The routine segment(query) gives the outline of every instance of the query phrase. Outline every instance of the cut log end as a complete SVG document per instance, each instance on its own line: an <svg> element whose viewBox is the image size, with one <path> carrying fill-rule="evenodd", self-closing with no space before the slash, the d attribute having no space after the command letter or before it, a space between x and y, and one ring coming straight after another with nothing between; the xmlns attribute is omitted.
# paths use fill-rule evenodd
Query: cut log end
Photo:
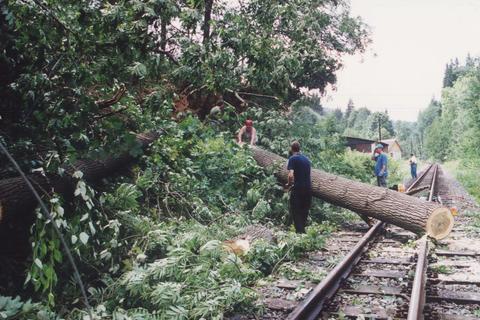
<svg viewBox="0 0 480 320"><path fill-rule="evenodd" d="M429 236L438 240L445 238L451 231L454 224L454 220L453 216L448 208L441 207L443 208L438 208L433 211L429 217L426 224L426 231Z"/></svg>

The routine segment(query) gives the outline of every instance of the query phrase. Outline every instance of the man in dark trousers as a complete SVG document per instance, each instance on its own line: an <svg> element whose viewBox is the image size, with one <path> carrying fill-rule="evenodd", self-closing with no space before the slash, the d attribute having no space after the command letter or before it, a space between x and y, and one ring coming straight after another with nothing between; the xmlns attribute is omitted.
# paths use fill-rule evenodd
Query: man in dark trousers
<svg viewBox="0 0 480 320"><path fill-rule="evenodd" d="M417 160L414 154L412 152L411 154L411 158L409 160L410 165L411 169L411 173L412 179L416 179L417 177Z"/></svg>
<svg viewBox="0 0 480 320"><path fill-rule="evenodd" d="M287 185L288 187L292 186L290 190L290 213L293 219L295 227L297 233L305 233L305 228L307 221L308 215L312 200L311 181L311 163L309 159L300 152L300 145L298 141L294 141L291 145L291 151L292 155L289 157L287 166L288 172L288 181Z"/></svg>
<svg viewBox="0 0 480 320"><path fill-rule="evenodd" d="M387 184L386 179L388 175L387 167L388 159L385 153L383 153L383 145L379 143L376 147L374 159L376 162L374 170L375 175L377 178L377 185L380 187L387 187Z"/></svg>

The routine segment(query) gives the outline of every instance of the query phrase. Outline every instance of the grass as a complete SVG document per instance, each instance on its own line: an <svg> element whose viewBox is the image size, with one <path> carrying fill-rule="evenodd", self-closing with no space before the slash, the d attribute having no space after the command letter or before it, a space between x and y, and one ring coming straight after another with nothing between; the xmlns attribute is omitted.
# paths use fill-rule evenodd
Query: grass
<svg viewBox="0 0 480 320"><path fill-rule="evenodd" d="M412 240L408 240L407 242L402 245L402 248L407 249L412 249L416 247L416 241Z"/></svg>
<svg viewBox="0 0 480 320"><path fill-rule="evenodd" d="M310 281L314 283L319 283L326 275L325 271L319 271L321 270L315 271L307 266L297 266L292 263L286 263L281 266L278 273L287 279L292 280L305 280Z"/></svg>
<svg viewBox="0 0 480 320"><path fill-rule="evenodd" d="M452 274L453 272L452 268L448 266L442 265L432 266L432 271L433 271L440 274Z"/></svg>
<svg viewBox="0 0 480 320"><path fill-rule="evenodd" d="M459 160L452 161L444 162L443 166L446 170L454 176L475 199L478 202L480 202L480 173L477 166L473 165L469 165Z"/></svg>
<svg viewBox="0 0 480 320"><path fill-rule="evenodd" d="M477 309L473 311L474 316L479 317L480 317L480 309Z"/></svg>

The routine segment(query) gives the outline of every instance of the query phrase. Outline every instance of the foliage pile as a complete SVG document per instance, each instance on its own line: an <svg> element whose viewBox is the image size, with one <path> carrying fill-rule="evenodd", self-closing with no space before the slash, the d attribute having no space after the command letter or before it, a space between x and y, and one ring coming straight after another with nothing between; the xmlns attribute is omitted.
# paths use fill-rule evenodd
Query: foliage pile
<svg viewBox="0 0 480 320"><path fill-rule="evenodd" d="M281 187L277 186L274 177L257 166L246 149L240 148L232 141L233 133L226 130L237 117L233 110L222 115L222 119L210 117L205 123L190 115L180 122L171 122L166 133L156 142L150 155L144 157L140 165L133 169L133 178L118 178L100 192L88 187L78 193L74 217L64 218L61 199L51 199L52 212L56 214L56 223L61 226L75 253L97 314L104 317L125 315L131 317L137 315L179 318L212 318L241 310L259 311L255 293L249 288L256 280L269 274L281 263L298 259L307 251L315 250L321 247L325 236L332 228L327 224L313 224L306 235L297 235L290 231L283 231L281 226L287 217L287 198ZM260 108L248 111L258 113L258 128L268 125L273 130L282 128L293 132L308 119L312 121L307 129L297 131L294 136L304 142L305 150L315 164L338 171L351 167L355 169L351 176L358 179L366 179L371 168L367 166L369 160L356 154L345 153L340 138L337 145L327 145L336 139L328 139L327 132L334 137L340 134L331 127L335 122L329 117L317 118L304 106L297 106L297 110L282 118L275 112L263 112ZM39 219L34 227L34 257L28 279L39 293L46 292L51 306L57 305L72 306L68 316L85 313L73 307L81 303L74 281L57 281L69 276L70 268L62 263L63 259L58 241L49 224ZM238 257L222 249L222 241L234 237L250 224L268 225L276 231L277 243L256 242L246 257ZM280 151L287 146L288 133L265 133L260 137L267 147ZM317 200L311 219L321 222L333 209Z"/></svg>
<svg viewBox="0 0 480 320"><path fill-rule="evenodd" d="M258 167L247 151L233 143L234 134L247 116L254 118L262 146L284 155L291 139L299 139L316 167L364 181L370 181L368 160L345 153L335 117L318 115L301 95L300 88L321 89L335 81L335 73L341 65L340 55L362 51L368 41L366 28L360 19L351 17L347 2L335 0L301 0L277 2L255 0L236 4L219 1L70 1L10 0L0 3L0 69L7 71L0 74L0 140L7 145L26 173L35 170L55 175L78 158L99 158L127 151L140 156L140 161L123 177L114 177L96 186L87 185L79 171L74 173L78 181L72 201L55 194L47 200L55 221L47 221L38 213L26 246L32 249L30 258L17 271L29 270L19 283L1 282L0 295L21 295L39 302L33 303L5 297L0 298L0 316L5 319L24 318L58 319L86 315L79 291L52 225L58 225L72 249L97 317L123 319L142 318L215 318L244 309L257 312L255 294L249 288L257 279L275 271L280 262L298 259L306 251L320 248L331 227L322 221L333 208L316 200L311 227L306 235L297 235L282 228L287 219L287 197L272 175ZM276 231L277 243L258 242L245 257L237 257L222 249L221 241L234 237L250 224L265 224ZM145 155L135 143L134 133L160 129L164 132ZM15 172L2 155L0 178L15 176ZM10 273L1 271L0 279Z"/></svg>

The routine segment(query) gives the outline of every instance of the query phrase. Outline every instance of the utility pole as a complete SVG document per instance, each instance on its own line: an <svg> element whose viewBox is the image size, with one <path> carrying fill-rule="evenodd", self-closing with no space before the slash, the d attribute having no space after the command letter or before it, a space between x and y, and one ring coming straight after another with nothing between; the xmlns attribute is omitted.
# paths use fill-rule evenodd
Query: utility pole
<svg viewBox="0 0 480 320"><path fill-rule="evenodd" d="M379 143L382 139L381 132L381 118L379 115L378 120L378 129Z"/></svg>
<svg viewBox="0 0 480 320"><path fill-rule="evenodd" d="M424 138L423 131L421 131L420 134L420 156L423 156L424 144Z"/></svg>

